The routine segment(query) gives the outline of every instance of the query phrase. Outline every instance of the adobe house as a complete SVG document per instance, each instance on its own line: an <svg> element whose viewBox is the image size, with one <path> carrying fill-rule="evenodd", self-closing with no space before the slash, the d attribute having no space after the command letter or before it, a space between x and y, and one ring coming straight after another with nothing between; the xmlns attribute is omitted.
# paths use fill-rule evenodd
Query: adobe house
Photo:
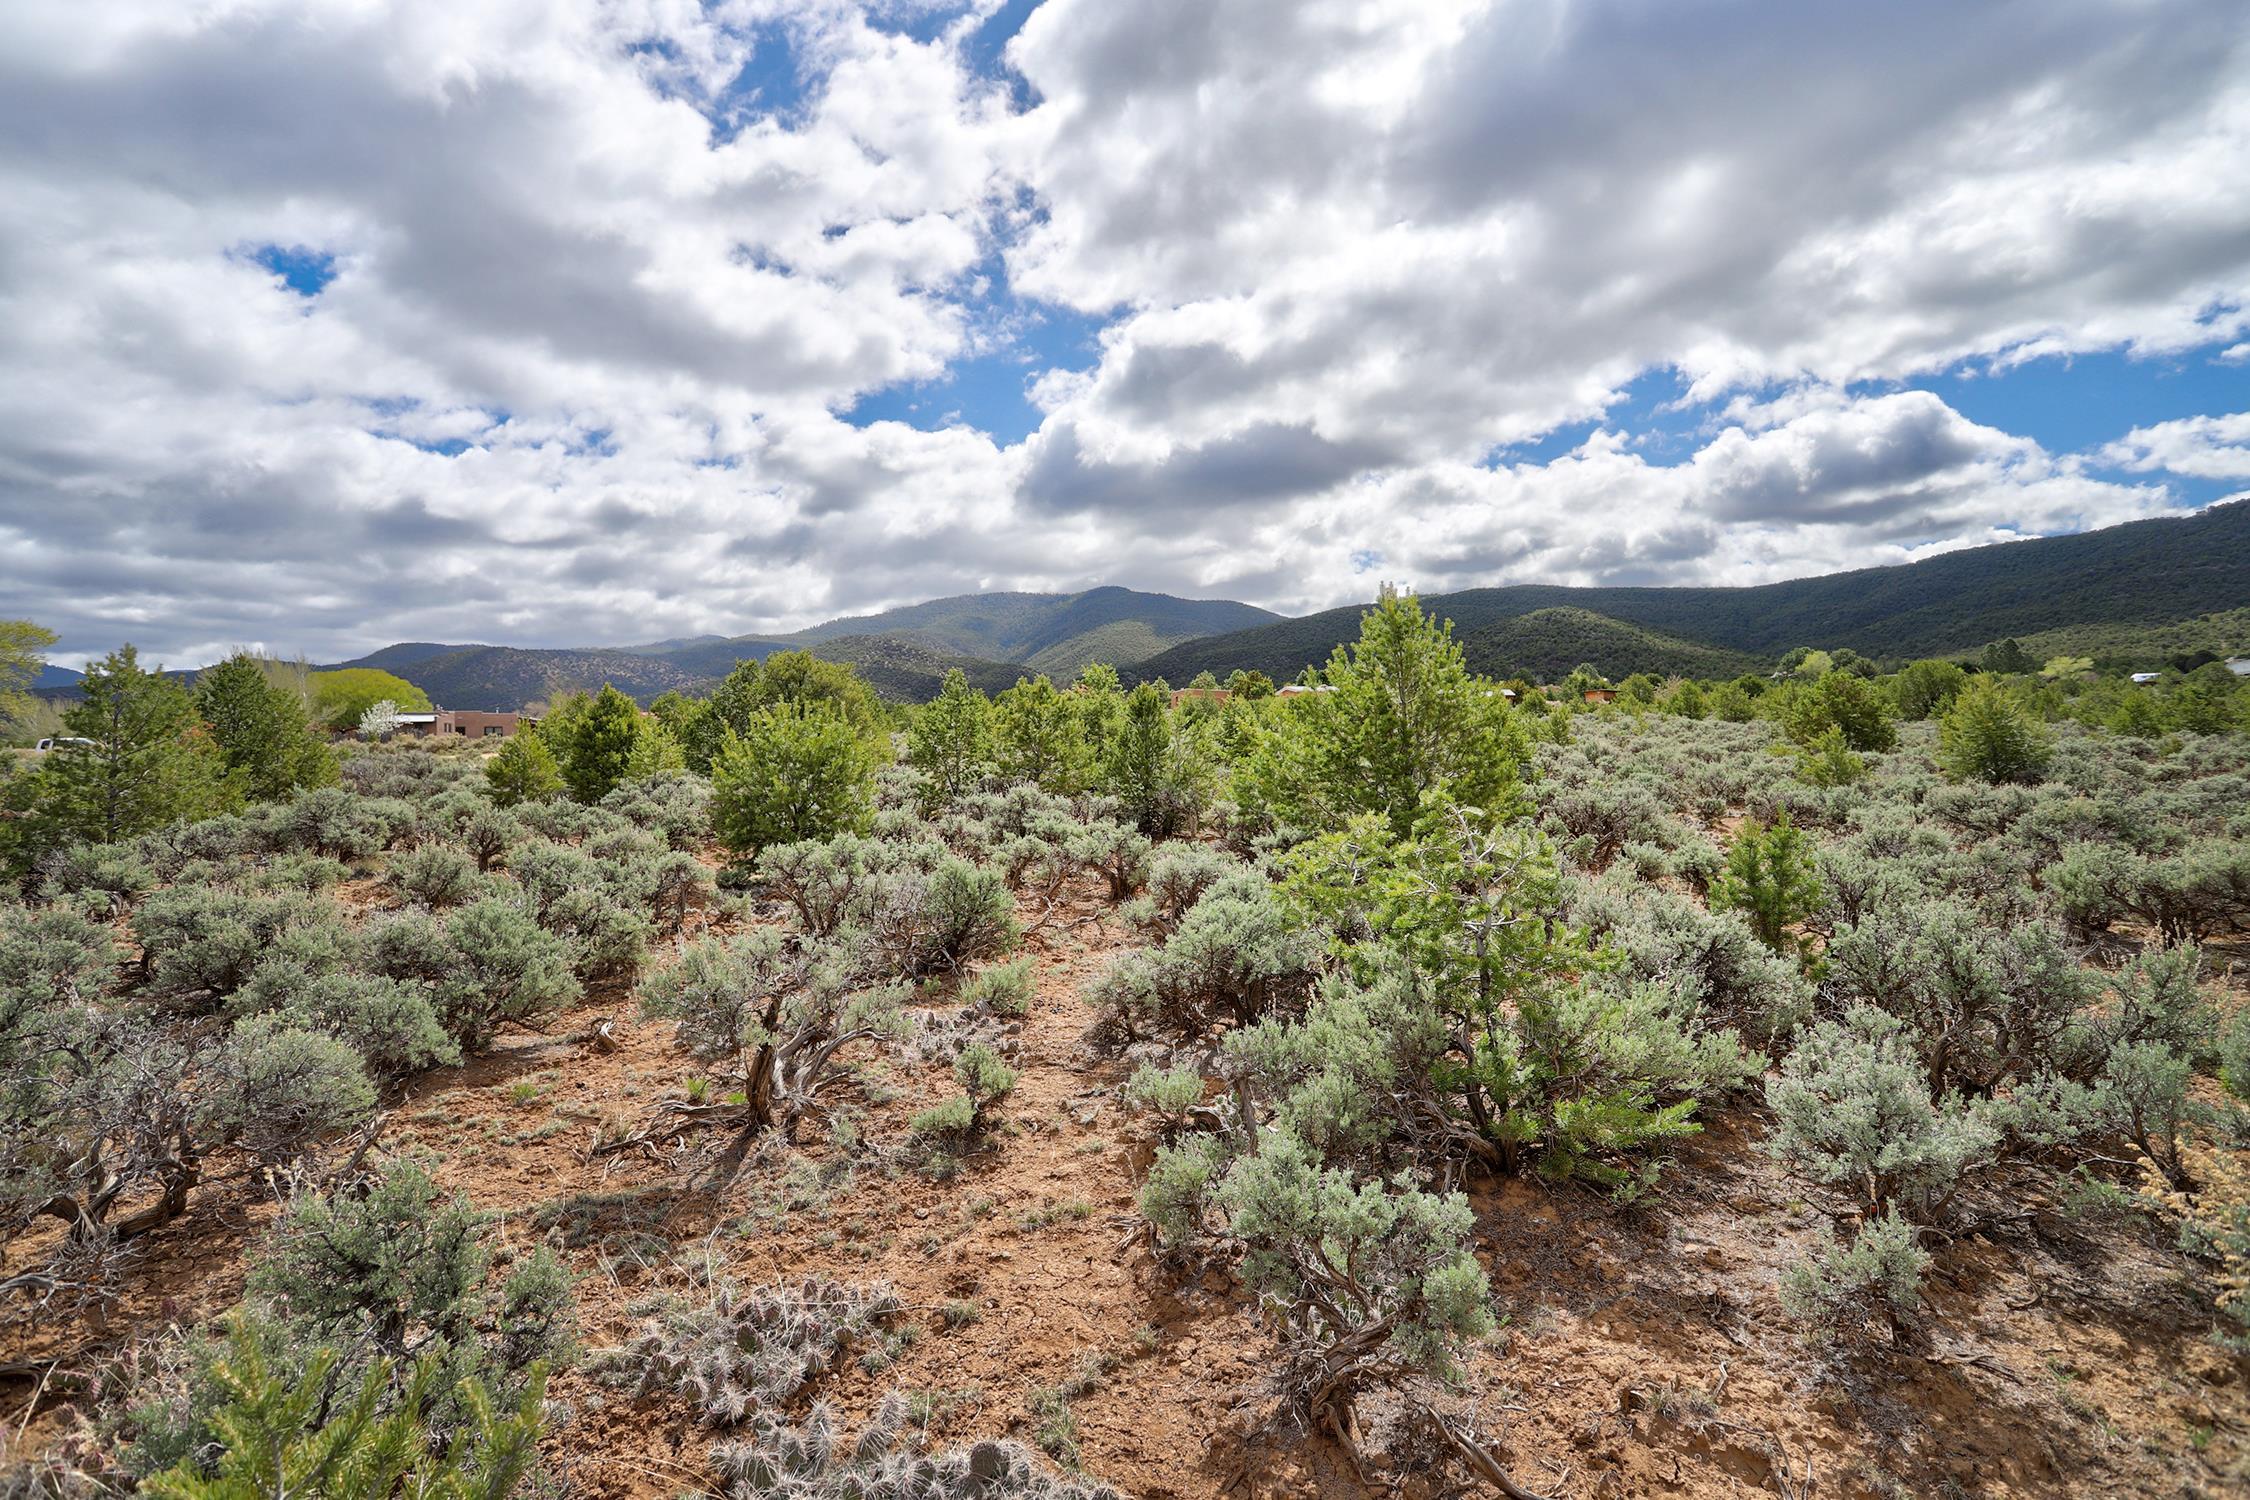
<svg viewBox="0 0 2250 1500"><path fill-rule="evenodd" d="M433 712L404 713L400 715L400 732L430 737L502 738L514 735L524 726L536 724L537 720L519 713L466 710L441 710Z"/></svg>
<svg viewBox="0 0 2250 1500"><path fill-rule="evenodd" d="M1588 703L1601 704L1613 702L1617 695L1614 689L1587 689L1582 693L1583 701Z"/></svg>
<svg viewBox="0 0 2250 1500"><path fill-rule="evenodd" d="M457 710L447 712L442 720L450 725L450 732L471 738L513 737L525 724L535 724L536 720L515 712Z"/></svg>
<svg viewBox="0 0 2250 1500"><path fill-rule="evenodd" d="M1190 688L1173 690L1169 706L1176 711L1185 701L1200 700L1222 705L1229 701L1231 694L1226 688Z"/></svg>

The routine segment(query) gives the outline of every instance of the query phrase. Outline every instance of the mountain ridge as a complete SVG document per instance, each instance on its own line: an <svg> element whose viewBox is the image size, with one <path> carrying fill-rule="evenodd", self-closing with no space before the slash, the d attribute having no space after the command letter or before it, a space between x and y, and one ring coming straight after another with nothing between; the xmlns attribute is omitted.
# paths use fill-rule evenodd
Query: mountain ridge
<svg viewBox="0 0 2250 1500"><path fill-rule="evenodd" d="M2087 624L2163 624L2233 608L2250 599L2250 498L2179 516L2156 517L2089 531L1964 549L1917 561L1759 585L1646 587L1515 584L1423 596L1424 605L1464 634L1547 608L1571 607L1700 645L1768 660L1799 644L1855 649L1870 657L1897 658L1970 652L1994 641ZM1134 665L1130 675L1183 683L1202 671L1260 670L1280 681L1325 662L1335 646L1356 637L1364 602L1176 646Z"/></svg>
<svg viewBox="0 0 2250 1500"><path fill-rule="evenodd" d="M2167 638L2171 627L2201 621L2182 637L2221 650L2250 649L2250 639L2220 639L2236 620L2250 623L2250 497L2191 512L2072 534L1980 546L1910 563L1748 586L1627 587L1512 584L1423 597L1424 605L1453 623L1473 666L1490 673L1558 677L1583 660L1614 676L1641 670L1715 677L1762 665L1796 644L1852 648L1877 659L1970 653L2004 637L2051 643ZM1233 600L1192 600L1109 585L1070 594L955 595L785 633L686 636L637 645L564 649L398 641L334 666L372 666L397 673L446 707L510 709L559 691L611 682L644 702L665 691L701 692L740 661L795 648L862 667L887 698L927 699L955 666L988 692L1039 672L1064 681L1095 659L1114 664L1128 681L1162 677L1176 685L1249 667L1286 681L1356 636L1364 603L1292 618ZM73 697L76 673L49 667L34 690Z"/></svg>

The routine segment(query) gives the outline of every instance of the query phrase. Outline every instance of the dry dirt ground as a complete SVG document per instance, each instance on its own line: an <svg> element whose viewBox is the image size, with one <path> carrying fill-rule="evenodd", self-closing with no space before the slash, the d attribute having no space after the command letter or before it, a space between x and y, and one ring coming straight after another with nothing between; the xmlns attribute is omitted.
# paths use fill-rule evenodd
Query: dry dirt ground
<svg viewBox="0 0 2250 1500"><path fill-rule="evenodd" d="M1224 1267L1168 1264L1135 1228L1133 1194L1149 1145L1116 1101L1128 1064L1092 1052L1080 987L1135 939L1086 888L1029 938L1039 994L1016 1039L1021 1076L994 1141L941 1179L905 1150L910 1115L955 1091L945 1065L864 1049L843 1132L815 1123L794 1143L766 1139L723 1181L711 1171L712 1136L690 1136L670 1152L593 1158L595 1131L635 1121L693 1072L665 1024L640 1019L628 993L596 994L544 1036L515 1036L475 1063L423 1077L394 1111L389 1146L434 1155L441 1178L498 1215L502 1260L545 1239L580 1277L582 1339L592 1348L625 1341L651 1291L684 1284L683 1260L704 1256L746 1287L819 1274L894 1284L918 1333L879 1374L848 1363L820 1388L854 1422L890 1387L915 1393L934 1443L1005 1434L1061 1451L1126 1494L1163 1500L1477 1493L1459 1467L1404 1479L1373 1461L1364 1479L1325 1441L1256 1431L1268 1339ZM2245 1366L2210 1343L2212 1286L2138 1214L2093 1212L2048 1198L1982 1205L1984 1227L1942 1248L1929 1283L1936 1335L1926 1352L1814 1350L1779 1312L1777 1280L1825 1220L1762 1153L1759 1111L1741 1102L1677 1154L1652 1198L1622 1210L1580 1189L1517 1180L1477 1190L1478 1244L1505 1326L1474 1358L1453 1409L1471 1418L1523 1486L1549 1496L2214 1496L2250 1493L2250 1402ZM133 1337L220 1313L240 1297L242 1252L274 1215L273 1195L246 1184L213 1195L147 1245L124 1299L101 1321L0 1329L0 1363L59 1357L59 1372L89 1370ZM708 1433L680 1406L639 1406L580 1371L554 1384L565 1413L547 1444L552 1467L582 1496L670 1497L708 1484ZM60 1427L67 1378L28 1421L33 1378L14 1375L0 1417L32 1441ZM1385 1403L1363 1407L1371 1448L1385 1442ZM607 1020L614 1051L587 1039ZM1069 1391L1066 1418L1041 1392Z"/></svg>

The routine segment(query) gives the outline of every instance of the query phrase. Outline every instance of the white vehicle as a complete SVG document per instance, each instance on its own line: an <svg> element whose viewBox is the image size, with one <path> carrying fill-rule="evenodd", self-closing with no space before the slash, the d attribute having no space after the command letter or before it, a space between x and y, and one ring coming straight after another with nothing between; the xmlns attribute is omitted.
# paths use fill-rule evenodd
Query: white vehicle
<svg viewBox="0 0 2250 1500"><path fill-rule="evenodd" d="M50 752L59 747L68 746L91 748L95 744L92 740L80 737L51 737L39 739L34 749L40 753Z"/></svg>

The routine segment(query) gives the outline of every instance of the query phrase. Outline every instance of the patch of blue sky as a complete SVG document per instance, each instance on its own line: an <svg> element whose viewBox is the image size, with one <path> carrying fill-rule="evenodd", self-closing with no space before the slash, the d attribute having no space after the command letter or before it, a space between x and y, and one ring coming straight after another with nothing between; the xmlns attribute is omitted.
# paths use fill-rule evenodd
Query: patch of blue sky
<svg viewBox="0 0 2250 1500"><path fill-rule="evenodd" d="M995 253L977 269L985 291L964 308L977 335L975 350L956 359L942 375L924 381L900 383L865 395L841 414L847 421L863 427L879 421L897 421L929 432L961 424L982 431L1004 445L1017 442L1037 429L1044 415L1029 397L1032 381L1052 370L1086 370L1099 358L1099 334L1110 318L1017 298L1008 287L1003 260Z"/></svg>
<svg viewBox="0 0 2250 1500"><path fill-rule="evenodd" d="M1648 368L1626 385L1600 418L1563 424L1533 439L1497 446L1486 456L1486 467L1541 466L1576 450L1598 431L1607 430L1626 433L1629 448L1652 465L1667 467L1687 461L1718 430L1712 407L1682 404L1687 385L1676 370L1666 366Z"/></svg>
<svg viewBox="0 0 2250 1500"><path fill-rule="evenodd" d="M1012 105L1020 112L1034 107L1039 101L1037 92L1022 75L1007 67L1004 58L1005 47L1020 31L1043 0L1007 0L970 33L963 46L963 63L974 75L1005 82L1009 89Z"/></svg>
<svg viewBox="0 0 2250 1500"><path fill-rule="evenodd" d="M475 445L466 439L457 437L442 439L419 438L391 430L368 429L370 435L389 441L402 442L420 451L450 458L459 456Z"/></svg>
<svg viewBox="0 0 2250 1500"><path fill-rule="evenodd" d="M2138 356L2117 350L2067 356L2046 356L2008 366L1976 360L1902 383L1856 387L1856 395L1905 388L1931 391L1972 421L2036 441L2052 455L2085 455L2094 471L2111 472L2095 456L2102 447L2136 429L2176 419L2250 411L2250 366L2221 359L2221 343L2164 356ZM2240 489L2239 484L2166 474L2163 479L2189 504L2204 504Z"/></svg>
<svg viewBox="0 0 2250 1500"><path fill-rule="evenodd" d="M407 430L412 424L397 421L423 409L424 403L415 397L366 397L359 400L375 415L389 420L365 428L369 435L387 441L401 442L420 451L450 458L459 456L473 448L489 444L496 430L512 421L512 414L504 408L481 408L486 424L476 437L450 436L436 437ZM599 436L606 441L608 435L605 429Z"/></svg>
<svg viewBox="0 0 2250 1500"><path fill-rule="evenodd" d="M1848 394L1865 398L1908 389L1929 391L1973 422L2036 441L2052 456L2077 456L2097 473L2117 474L2096 457L2103 446L2138 428L2180 418L2250 411L2250 363L2223 358L2224 341L2179 354L2141 357L2122 350L2040 358L2009 364L1980 358L1907 380L1854 383ZM1487 457L1488 466L1543 465L1574 451L1599 429L1624 432L1630 449L1658 466L1682 463L1725 427L1725 398L1709 403L1685 403L1685 383L1671 369L1655 368L1638 375L1599 419L1564 424L1535 439L1497 447ZM2186 504L2200 505L2240 490L2239 483L2174 475L2136 475L2137 482L2161 477Z"/></svg>
<svg viewBox="0 0 2250 1500"><path fill-rule="evenodd" d="M966 0L888 0L870 8L866 20L873 29L907 38L925 44L935 41L960 19L976 8Z"/></svg>
<svg viewBox="0 0 2250 1500"><path fill-rule="evenodd" d="M1031 109L1040 99L1025 77L1006 66L1005 47L1044 0L1004 0L958 33L959 56L964 69L972 78L1004 84L1009 93L1011 107L1018 112ZM984 7L965 0L892 0L870 11L867 22L875 28L925 44L935 43Z"/></svg>
<svg viewBox="0 0 2250 1500"><path fill-rule="evenodd" d="M291 291L307 299L315 298L334 280L337 273L335 254L302 246L263 245L251 247L245 257L280 278Z"/></svg>
<svg viewBox="0 0 2250 1500"><path fill-rule="evenodd" d="M815 82L800 54L795 35L786 23L768 22L748 32L751 54L733 78L700 105L711 124L713 144L727 143L759 119L770 117L786 127L801 120L811 105Z"/></svg>

